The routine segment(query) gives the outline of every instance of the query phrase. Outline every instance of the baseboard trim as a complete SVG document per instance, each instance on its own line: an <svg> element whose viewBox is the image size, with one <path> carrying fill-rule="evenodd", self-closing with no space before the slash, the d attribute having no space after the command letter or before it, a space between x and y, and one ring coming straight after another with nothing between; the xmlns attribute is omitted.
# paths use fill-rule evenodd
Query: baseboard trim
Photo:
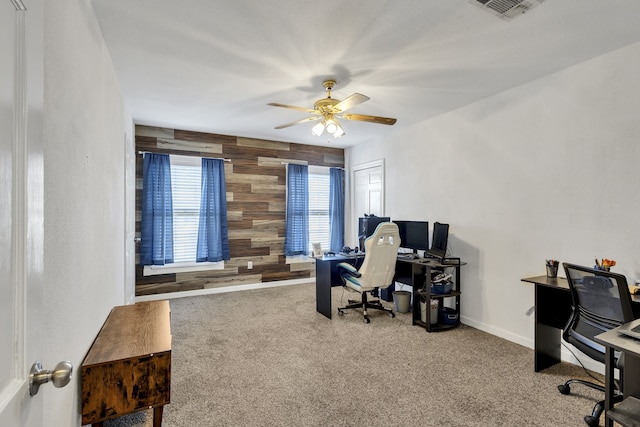
<svg viewBox="0 0 640 427"><path fill-rule="evenodd" d="M493 327L466 317L461 315L461 323L475 328L531 349L534 350L534 342L533 338L528 338L508 332L502 329ZM581 361L585 368L596 373L604 374L604 364L596 361L585 355L571 345L562 341L561 353L561 361L581 366ZM579 358L579 361L571 352L572 350ZM569 351L565 345L570 347L571 351ZM533 367L533 354L531 362Z"/></svg>
<svg viewBox="0 0 640 427"><path fill-rule="evenodd" d="M259 289L303 284L310 283L315 283L315 276L314 278L298 279L285 280L281 281L267 282L230 286L204 289L178 292L157 294L140 296L135 297L135 302L162 300L179 298L195 296L215 294L232 292Z"/></svg>
<svg viewBox="0 0 640 427"><path fill-rule="evenodd" d="M533 339L514 334L503 329L494 327L467 317L462 315L460 319L462 324L464 324L488 333L529 348L534 349L534 344Z"/></svg>

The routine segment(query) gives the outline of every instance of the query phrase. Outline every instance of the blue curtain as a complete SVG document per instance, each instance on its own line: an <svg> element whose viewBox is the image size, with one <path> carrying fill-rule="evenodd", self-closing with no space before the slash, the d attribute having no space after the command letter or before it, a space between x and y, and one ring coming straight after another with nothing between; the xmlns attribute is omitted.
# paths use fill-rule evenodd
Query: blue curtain
<svg viewBox="0 0 640 427"><path fill-rule="evenodd" d="M143 160L143 180L142 203L141 234L140 265L163 265L167 263L173 263L173 218L170 165L169 155L161 154L145 153Z"/></svg>
<svg viewBox="0 0 640 427"><path fill-rule="evenodd" d="M329 204L330 226L330 249L335 253L339 253L344 246L344 171L339 168L330 168L330 197Z"/></svg>
<svg viewBox="0 0 640 427"><path fill-rule="evenodd" d="M224 170L224 160L217 159L202 158L201 200L197 247L196 262L215 262L230 259L228 236L226 197L226 188Z"/></svg>
<svg viewBox="0 0 640 427"><path fill-rule="evenodd" d="M286 218L285 245L285 256L291 256L305 254L309 254L309 221L308 223L309 209L308 178L308 167L305 165L289 164L287 167L287 195Z"/></svg>

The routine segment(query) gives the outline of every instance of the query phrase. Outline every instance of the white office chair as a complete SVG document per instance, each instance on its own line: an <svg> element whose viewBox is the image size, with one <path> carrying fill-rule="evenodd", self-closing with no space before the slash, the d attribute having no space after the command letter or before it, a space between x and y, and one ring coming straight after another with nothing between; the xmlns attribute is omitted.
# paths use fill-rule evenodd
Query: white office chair
<svg viewBox="0 0 640 427"><path fill-rule="evenodd" d="M384 308L379 300L367 301L367 292L376 297L377 289L387 289L392 283L395 272L397 253L400 243L398 227L394 222L379 223L373 234L364 241L365 256L362 266L358 269L347 263L341 263L336 266L343 280L345 289L351 292L357 292L361 294L361 301L349 300L347 306L338 308L338 314L342 316L344 314L343 310L355 308L363 308L364 323L370 323L368 316L367 309L374 309L386 311L392 317L396 317L392 310Z"/></svg>

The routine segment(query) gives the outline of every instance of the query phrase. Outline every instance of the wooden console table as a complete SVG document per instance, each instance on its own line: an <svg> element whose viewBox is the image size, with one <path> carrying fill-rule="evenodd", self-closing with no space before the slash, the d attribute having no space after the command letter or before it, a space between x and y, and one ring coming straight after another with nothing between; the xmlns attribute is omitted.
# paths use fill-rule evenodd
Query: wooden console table
<svg viewBox="0 0 640 427"><path fill-rule="evenodd" d="M114 307L110 313L81 365L82 425L91 424L95 427L102 427L104 421L137 411L154 408L153 427L161 427L163 408L170 401L171 352L170 312L169 301L159 301L143 302L131 305Z"/></svg>

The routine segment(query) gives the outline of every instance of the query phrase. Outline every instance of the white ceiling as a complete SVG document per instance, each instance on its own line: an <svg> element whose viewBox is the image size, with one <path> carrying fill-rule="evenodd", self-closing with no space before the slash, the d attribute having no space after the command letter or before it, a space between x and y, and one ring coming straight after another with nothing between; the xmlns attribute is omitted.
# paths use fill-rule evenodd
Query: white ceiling
<svg viewBox="0 0 640 427"><path fill-rule="evenodd" d="M508 22L477 6L473 0L326 0L319 2L295 0L91 0L111 55L128 110L136 123L282 141L348 147L406 127L622 47L640 41L640 0L549 0ZM276 131L273 127L306 117L304 112L268 106L269 101L312 108L315 101L326 96L321 82L329 77L338 81L332 97L342 99L357 91L372 98L349 112L398 118L395 126L348 121L342 122L347 136L337 139L311 135L312 122Z"/></svg>

